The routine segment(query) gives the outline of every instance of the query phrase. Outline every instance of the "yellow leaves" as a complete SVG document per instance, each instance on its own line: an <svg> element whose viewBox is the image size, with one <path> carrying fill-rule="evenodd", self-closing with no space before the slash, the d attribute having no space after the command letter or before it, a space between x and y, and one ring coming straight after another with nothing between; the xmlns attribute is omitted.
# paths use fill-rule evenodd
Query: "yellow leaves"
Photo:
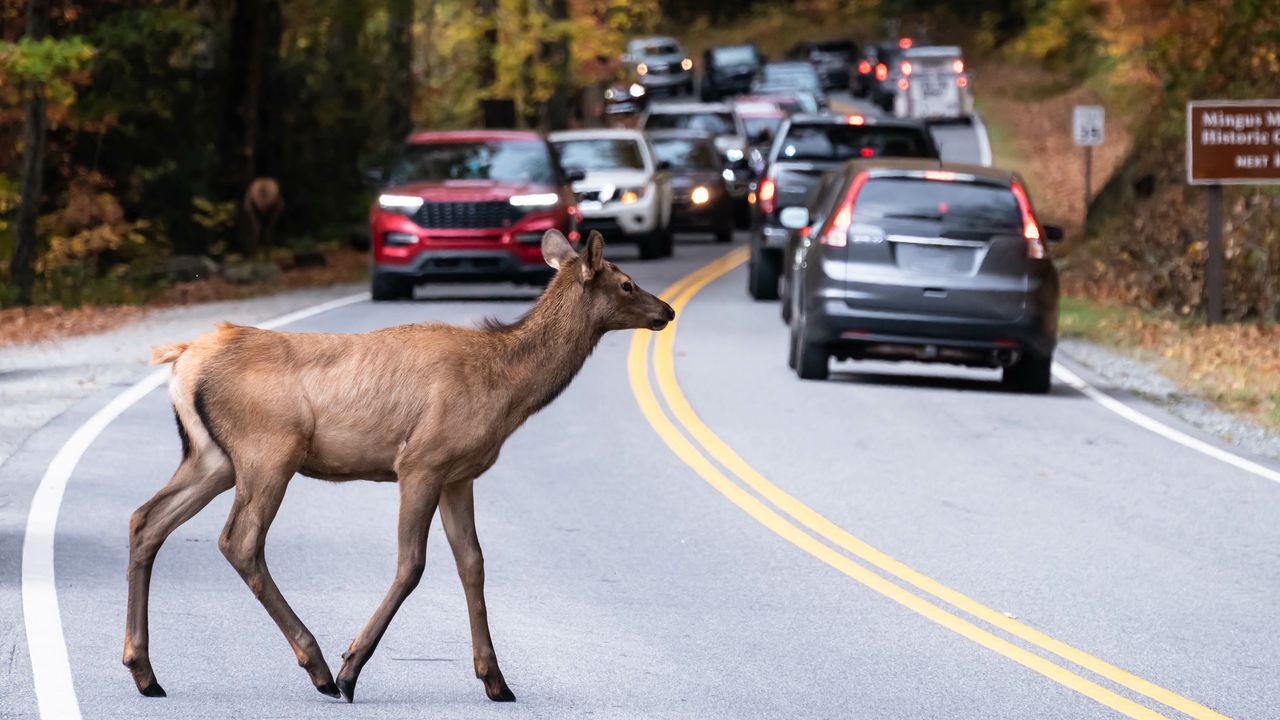
<svg viewBox="0 0 1280 720"><path fill-rule="evenodd" d="M217 203L203 197L195 197L192 201L194 211L191 219L202 227L215 232L229 230L235 225L236 204L232 201Z"/></svg>

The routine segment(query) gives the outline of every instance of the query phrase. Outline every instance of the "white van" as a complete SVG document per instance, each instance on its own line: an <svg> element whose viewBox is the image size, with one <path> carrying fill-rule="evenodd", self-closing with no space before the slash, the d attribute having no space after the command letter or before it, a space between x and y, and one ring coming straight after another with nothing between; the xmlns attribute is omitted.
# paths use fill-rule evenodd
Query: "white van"
<svg viewBox="0 0 1280 720"><path fill-rule="evenodd" d="M897 75L896 92L893 109L895 117L928 121L933 120L952 120L969 121L973 113L973 101L969 89L970 78L965 66L960 48L953 46L927 46L906 49L900 54L898 67L894 69Z"/></svg>

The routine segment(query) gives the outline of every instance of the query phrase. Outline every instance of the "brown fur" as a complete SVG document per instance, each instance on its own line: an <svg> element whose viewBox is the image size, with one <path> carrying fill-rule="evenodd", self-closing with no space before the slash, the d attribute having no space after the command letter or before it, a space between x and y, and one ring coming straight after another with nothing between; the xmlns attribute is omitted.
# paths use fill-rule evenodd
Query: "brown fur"
<svg viewBox="0 0 1280 720"><path fill-rule="evenodd" d="M271 246L274 228L284 208L284 201L277 181L269 177L254 178L247 188L242 205L245 215L248 219L250 236L248 250L250 255L256 254L259 248Z"/></svg>
<svg viewBox="0 0 1280 720"><path fill-rule="evenodd" d="M290 641L298 660L320 692L352 699L357 678L397 609L422 577L428 528L438 505L463 583L471 622L475 671L492 700L514 700L498 666L489 633L483 593L483 560L474 527L472 482L495 462L503 442L531 415L549 403L570 383L605 331L632 328L662 329L674 316L670 306L643 290L603 256L603 241L594 232L581 259L559 232L549 231L543 241L544 258L559 271L532 310L515 324L492 323L477 329L438 324L403 325L364 334L280 333L224 323L192 343L156 347L152 362L174 363L171 396L188 449L170 484L133 514L130 531L129 594L124 659L143 695L163 695L148 658L147 597L153 560L165 538L218 494L234 486L237 494L218 545ZM383 602L346 652L336 684L312 634L295 615L271 579L264 558L265 535L294 473L334 481L362 479L400 483L399 555L396 579Z"/></svg>

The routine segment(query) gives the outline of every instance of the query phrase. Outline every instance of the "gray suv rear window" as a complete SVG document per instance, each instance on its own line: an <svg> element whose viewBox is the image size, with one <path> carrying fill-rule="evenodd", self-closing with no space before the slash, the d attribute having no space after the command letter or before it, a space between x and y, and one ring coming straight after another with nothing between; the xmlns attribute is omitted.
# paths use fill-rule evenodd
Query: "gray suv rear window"
<svg viewBox="0 0 1280 720"><path fill-rule="evenodd" d="M837 161L871 157L935 158L935 152L923 130L909 127L887 127L825 124L792 125L779 146L777 161Z"/></svg>
<svg viewBox="0 0 1280 720"><path fill-rule="evenodd" d="M855 216L861 219L890 219L936 221L946 225L973 228L1006 230L1015 234L1021 234L1020 211L1016 200L1010 188L992 185L904 178L872 178L859 190L854 210Z"/></svg>

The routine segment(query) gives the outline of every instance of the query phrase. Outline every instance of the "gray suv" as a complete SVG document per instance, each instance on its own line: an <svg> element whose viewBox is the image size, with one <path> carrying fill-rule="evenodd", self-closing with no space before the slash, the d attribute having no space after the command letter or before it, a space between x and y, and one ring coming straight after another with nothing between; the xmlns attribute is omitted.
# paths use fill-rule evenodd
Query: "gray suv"
<svg viewBox="0 0 1280 720"><path fill-rule="evenodd" d="M780 220L788 227L809 229L796 246L789 286L791 342L790 364L803 379L826 379L829 358L927 361L1003 369L1003 383L1024 392L1048 392L1052 359L1056 347L1059 287L1047 244L1062 240L1061 227L1039 224L1020 178L1007 171L926 160L853 161L832 176L809 206L787 208Z"/></svg>
<svg viewBox="0 0 1280 720"><path fill-rule="evenodd" d="M623 59L624 64L634 71L638 83L644 87L649 96L662 95L694 95L693 61L674 38L661 36L634 39L629 41Z"/></svg>

